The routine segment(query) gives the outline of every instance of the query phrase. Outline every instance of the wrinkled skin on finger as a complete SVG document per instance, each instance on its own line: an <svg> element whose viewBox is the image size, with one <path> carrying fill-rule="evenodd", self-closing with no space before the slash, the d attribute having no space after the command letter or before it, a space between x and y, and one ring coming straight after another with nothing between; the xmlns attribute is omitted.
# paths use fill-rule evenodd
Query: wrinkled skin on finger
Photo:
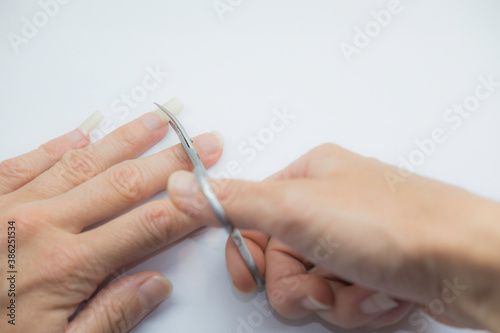
<svg viewBox="0 0 500 333"><path fill-rule="evenodd" d="M167 126L157 114L149 113L125 125L95 144L89 145L89 137L81 134L78 141L74 142L75 136L62 136L34 151L0 164L0 266L4 272L14 271L12 283L2 278L1 286L0 307L5 309L15 300L15 328L23 332L128 332L173 291L170 282L157 272L143 272L116 279L125 267L178 240L202 225L176 209L168 199L153 201L130 210L146 198L164 189L172 172L183 169L188 171L193 167L182 146L178 145L141 159L134 159L167 134ZM218 135L209 133L195 137L194 143L205 166L210 167L221 157L223 143ZM3 319L0 323L0 331L8 331L14 326ZM104 220L109 222L93 228L93 225ZM6 251L8 244L12 244L12 254ZM12 289L12 296L8 296L8 289Z"/></svg>

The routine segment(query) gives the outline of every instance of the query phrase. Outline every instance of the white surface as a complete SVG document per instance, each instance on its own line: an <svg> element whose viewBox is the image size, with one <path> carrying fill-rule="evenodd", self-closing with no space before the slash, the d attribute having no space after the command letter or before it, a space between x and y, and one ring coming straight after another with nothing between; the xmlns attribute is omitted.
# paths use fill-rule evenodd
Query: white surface
<svg viewBox="0 0 500 333"><path fill-rule="evenodd" d="M446 110L473 93L480 75L500 78L499 1L418 1L402 0L403 11L364 49L348 63L339 48L342 42L352 43L356 26L363 27L371 20L370 11L387 8L388 1L281 0L231 1L239 4L220 21L211 0L172 1L75 0L66 5L31 39L15 53L6 34L12 32L20 35L24 17L30 18L41 9L36 1L0 0L0 50L2 65L0 88L3 93L0 102L0 160L17 155L75 127L96 109L102 110L106 120L93 138L154 108L152 101L162 103L176 95L187 104L180 118L191 135L216 129L226 136L226 151L214 171L226 170L229 160L238 160L242 166L238 178L261 179L287 164L310 148L327 141L338 143L352 150L396 164L400 155L408 157L416 148L414 140L429 137L435 127L443 128L449 138L417 169L419 173L461 186L485 196L500 200L500 156L498 152L500 111L500 89L455 130L441 118ZM136 328L134 332L237 332L238 318L260 320L254 332L345 332L311 320L293 324L277 318L260 316L251 300L233 292L225 270L223 250L226 236L218 230L196 235L133 270L152 269L166 274L174 283L175 291L171 298ZM247 156L238 152L238 146L270 124L274 108L285 109L296 115L295 119L248 163ZM130 94L156 66L170 74L139 103L128 111L120 101L122 94ZM162 150L178 141L173 131L150 152ZM395 332L398 328L417 333L421 326L411 326L406 319L401 325L380 332ZM437 325L430 325L421 332L459 332ZM265 298L261 293L256 299L262 302Z"/></svg>

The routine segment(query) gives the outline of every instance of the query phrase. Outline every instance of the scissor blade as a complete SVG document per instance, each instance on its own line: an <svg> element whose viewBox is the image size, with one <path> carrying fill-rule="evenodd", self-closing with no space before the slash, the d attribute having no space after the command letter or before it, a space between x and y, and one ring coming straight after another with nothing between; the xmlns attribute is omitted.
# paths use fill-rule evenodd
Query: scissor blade
<svg viewBox="0 0 500 333"><path fill-rule="evenodd" d="M203 168L204 170L203 164L193 144L191 139L182 125L172 113L162 106L157 103L154 103L157 107L167 114L170 119L169 123L170 122L174 130L177 134L183 147L185 149L193 164L197 168Z"/></svg>

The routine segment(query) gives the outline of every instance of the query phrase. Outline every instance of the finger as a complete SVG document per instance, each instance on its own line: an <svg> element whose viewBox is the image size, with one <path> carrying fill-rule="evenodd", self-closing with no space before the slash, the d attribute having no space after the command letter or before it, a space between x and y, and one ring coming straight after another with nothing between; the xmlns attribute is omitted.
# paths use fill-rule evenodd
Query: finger
<svg viewBox="0 0 500 333"><path fill-rule="evenodd" d="M85 252L88 256L88 261L91 262L102 279L122 267L130 264L174 242L200 227L199 223L193 220L175 208L170 200L164 199L151 202L141 206L101 226L78 235L82 240L82 244L85 244Z"/></svg>
<svg viewBox="0 0 500 333"><path fill-rule="evenodd" d="M316 239L322 232L321 228L325 226L320 223L314 225L307 223L319 208L313 193L321 193L315 187L324 186L323 182L316 180L297 179L259 183L224 179L226 180L211 180L212 187L229 218L235 226L244 229L257 229L269 234L276 236L290 244L297 244L306 249L305 242ZM194 218L201 220L210 225L215 226L219 225L218 221L207 203L205 198L201 192L193 174L185 171L174 172L170 178L167 189L173 202L178 208Z"/></svg>
<svg viewBox="0 0 500 333"><path fill-rule="evenodd" d="M269 242L266 252L266 276L267 290L271 303L280 314L288 318L295 319L306 316L314 312L330 323L346 328L356 328L371 323L385 315L381 320L394 321L401 319L401 314L407 312L408 308L407 304L402 304L393 300L384 294L375 292L343 281L319 268L308 269L309 259L304 258L283 243L273 239Z"/></svg>
<svg viewBox="0 0 500 333"><path fill-rule="evenodd" d="M240 253L234 241L230 237L226 245L226 258L227 268L232 278L234 286L240 291L244 293L249 293L255 291L258 286ZM258 268L263 276L265 273L265 259L264 254L269 238L269 236L261 232L255 231L242 231L242 235L247 246Z"/></svg>
<svg viewBox="0 0 500 333"><path fill-rule="evenodd" d="M161 303L164 299L168 297L172 290L172 286L170 282L158 273L152 272L142 272L137 274L131 275L120 279L103 288L70 323L67 329L66 333L87 332L100 333L115 332L119 332L123 333L128 332Z"/></svg>
<svg viewBox="0 0 500 333"><path fill-rule="evenodd" d="M319 310L327 310L331 308L334 300L334 293L330 284L321 276L313 274L309 274L303 259L284 244L274 239L271 239L266 250L266 289L270 302L277 312L287 318L294 319L299 319ZM344 284L335 281L339 287Z"/></svg>
<svg viewBox="0 0 500 333"><path fill-rule="evenodd" d="M0 165L0 194L5 194L18 189L31 181L58 162L67 151L83 148L91 142L88 133L96 127L102 119L102 114L97 111L86 120L75 130L41 145L39 148L21 156L4 161Z"/></svg>
<svg viewBox="0 0 500 333"><path fill-rule="evenodd" d="M326 184L318 177L333 173L336 164L345 163L341 161L364 158L332 144L326 144L314 149L294 162L288 167L272 176L264 182L259 183L225 179L221 180L211 180L211 186L232 222L238 227L246 229L258 229L278 237L292 244L296 241L296 235L312 234L314 239L321 235L322 230L313 230L310 224L306 223L315 212L318 200L311 195L320 191L316 191ZM195 218L201 219L213 226L218 226L217 218L209 208L193 174L182 172L177 172L172 175L167 189L174 203L182 210ZM325 158L332 160L326 163ZM318 224L316 228L323 227Z"/></svg>
<svg viewBox="0 0 500 333"><path fill-rule="evenodd" d="M115 215L165 188L171 173L177 170L193 168L191 162L182 145L179 144L171 148L144 158L120 163L75 189L44 202L46 209L52 213L53 223L65 227L75 232L80 232L83 228L96 222ZM194 144L202 161L206 167L212 166L220 157L222 153L223 140L219 134L207 133L194 138Z"/></svg>
<svg viewBox="0 0 500 333"><path fill-rule="evenodd" d="M168 119L162 118L162 111L157 111L146 114L131 122L117 129L99 141L83 149L68 151L58 163L27 186L24 190L23 197L30 200L51 198L66 192L96 176L117 163L137 157L165 136L167 129ZM167 106L174 103L176 98L167 102Z"/></svg>
<svg viewBox="0 0 500 333"><path fill-rule="evenodd" d="M226 244L225 255L226 253L226 263L229 274L232 278L232 282L236 289L243 293L250 293L256 290L258 286L252 274L248 268L246 263L242 257L237 246L233 239L229 237ZM245 243L257 265L262 276L265 276L265 257L264 255L270 236L262 232L250 230L245 230L241 232ZM278 181L284 176L280 173L276 173L263 180L266 182Z"/></svg>
<svg viewBox="0 0 500 333"><path fill-rule="evenodd" d="M374 319L374 320L363 326L361 326L362 329L369 330L379 329L398 323L408 315L415 306L410 302L398 301L399 305L398 307Z"/></svg>

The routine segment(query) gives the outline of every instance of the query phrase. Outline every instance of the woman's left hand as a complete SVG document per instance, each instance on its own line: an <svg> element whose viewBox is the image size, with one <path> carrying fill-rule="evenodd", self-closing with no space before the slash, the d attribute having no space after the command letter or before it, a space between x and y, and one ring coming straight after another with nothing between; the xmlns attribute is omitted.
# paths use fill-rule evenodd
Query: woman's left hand
<svg viewBox="0 0 500 333"><path fill-rule="evenodd" d="M171 243L198 228L200 224L179 211L166 199L149 202L124 214L120 214L157 192L164 189L170 174L177 170L192 168L184 149L179 145L144 158L132 160L164 137L168 128L156 113L148 113L115 131L98 142L89 146L89 136L77 130L53 140L30 153L0 163L0 266L3 272L14 271L11 281L2 277L0 303L2 309L1 332L7 332L14 328L21 332L127 332L163 301L173 289L169 281L157 272L143 272L127 276L100 287L116 271ZM221 156L223 144L217 135L208 133L195 138L194 143L204 164L208 167L214 164ZM82 232L84 228L113 216L112 220L96 228ZM70 320L81 303L87 301L87 305Z"/></svg>

